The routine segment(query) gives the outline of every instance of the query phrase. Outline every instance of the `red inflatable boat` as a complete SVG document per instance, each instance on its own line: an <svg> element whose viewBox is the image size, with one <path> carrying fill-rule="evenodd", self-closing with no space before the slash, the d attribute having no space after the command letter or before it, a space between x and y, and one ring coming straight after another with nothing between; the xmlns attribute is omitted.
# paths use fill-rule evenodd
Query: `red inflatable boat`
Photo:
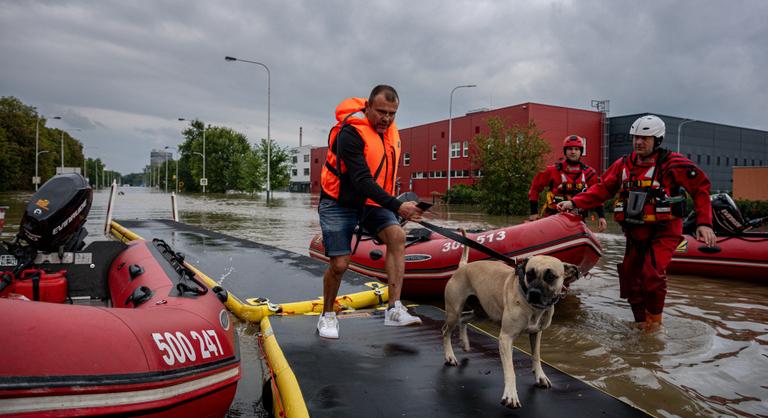
<svg viewBox="0 0 768 418"><path fill-rule="evenodd" d="M586 273L595 265L602 254L602 248L594 236L578 216L567 214L559 214L528 223L492 230L474 233L467 233L467 237L487 246L500 253L513 258L524 258L540 254L550 255L569 263L577 265L582 273ZM461 255L461 244L436 233L424 230L417 230L409 232L409 243L406 248L403 296L431 296L442 295L446 283L456 269ZM356 252L352 255L349 268L357 272L386 281L384 266L386 246L377 244L372 240L361 240ZM327 262L329 258L325 256L321 233L312 238L309 248L310 256ZM474 250L469 250L469 262L489 258L487 254Z"/></svg>
<svg viewBox="0 0 768 418"><path fill-rule="evenodd" d="M668 268L669 273L768 282L768 232L755 232L768 218L747 219L743 217L738 207L729 195L721 193L711 196L713 229L718 237L716 245L710 248L695 239L696 221L696 212L691 213L683 223L684 240L679 244Z"/></svg>
<svg viewBox="0 0 768 418"><path fill-rule="evenodd" d="M84 248L82 224L90 206L90 188L75 174L55 177L54 188L43 186L29 204L17 239L0 247L0 317L2 321L0 344L0 415L25 416L92 416L96 415L206 417L225 416L233 399L240 376L240 358L233 321L218 297L184 266L182 255L176 253L161 240L131 242L97 241Z"/></svg>
<svg viewBox="0 0 768 418"><path fill-rule="evenodd" d="M753 233L745 232L738 236L718 236L716 247L707 247L691 235L684 235L685 240L678 246L667 271L674 274L696 275L755 281L768 282L768 233Z"/></svg>

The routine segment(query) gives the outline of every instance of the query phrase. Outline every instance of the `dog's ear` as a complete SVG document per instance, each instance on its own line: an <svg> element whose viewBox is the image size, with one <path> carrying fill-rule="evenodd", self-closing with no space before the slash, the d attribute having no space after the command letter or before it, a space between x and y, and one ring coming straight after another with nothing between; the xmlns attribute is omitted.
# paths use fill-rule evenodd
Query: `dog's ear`
<svg viewBox="0 0 768 418"><path fill-rule="evenodd" d="M563 263L564 271L564 285L567 286L578 279L580 278L580 273L577 266L569 263Z"/></svg>
<svg viewBox="0 0 768 418"><path fill-rule="evenodd" d="M522 280L524 278L526 271L527 264L529 259L527 258L522 260L518 260L517 264L516 265L516 273L518 277Z"/></svg>

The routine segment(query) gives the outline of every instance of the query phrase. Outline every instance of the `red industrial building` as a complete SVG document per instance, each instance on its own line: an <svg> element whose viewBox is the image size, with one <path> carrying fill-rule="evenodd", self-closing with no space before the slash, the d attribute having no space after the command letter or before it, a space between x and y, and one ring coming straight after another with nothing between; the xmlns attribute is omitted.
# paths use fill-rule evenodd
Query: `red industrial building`
<svg viewBox="0 0 768 418"><path fill-rule="evenodd" d="M551 147L551 152L545 159L549 164L562 156L562 140L566 135L577 134L587 139L586 151L581 161L601 171L601 153L603 114L599 112L533 103L524 103L517 105L491 110L472 112L462 116L452 118L451 137L451 187L460 184L473 184L481 168L472 162L471 144L475 135L488 135L487 119L495 117L503 119L507 126L517 125L524 126L533 121ZM448 184L448 135L449 120L444 120L408 128L401 128L402 155L398 172L401 192L413 191L425 199L435 193L444 193ZM327 146L311 150L311 193L320 193L320 172L325 160Z"/></svg>

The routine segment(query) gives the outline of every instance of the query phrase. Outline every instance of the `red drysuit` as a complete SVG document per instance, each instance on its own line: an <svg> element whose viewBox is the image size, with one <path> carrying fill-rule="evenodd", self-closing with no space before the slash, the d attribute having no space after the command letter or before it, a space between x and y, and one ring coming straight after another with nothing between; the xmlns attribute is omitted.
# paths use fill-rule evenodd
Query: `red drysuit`
<svg viewBox="0 0 768 418"><path fill-rule="evenodd" d="M620 297L629 299L636 322L645 322L646 313L661 315L667 290L666 269L670 262L675 249L682 239L682 220L679 215L668 221L655 221L656 217L663 218L663 204L654 203L656 199L649 199L639 217L647 220L634 223L621 222L627 239L624 261L617 266L620 283ZM659 149L652 154L652 161L640 162L635 152L619 159L603 174L601 182L574 197L572 201L577 208L589 208L598 206L618 193L620 202L631 191L647 191L674 196L679 195L679 188L683 187L692 197L697 215L697 225L712 226L711 206L709 197L711 184L706 174L688 159L677 153Z"/></svg>

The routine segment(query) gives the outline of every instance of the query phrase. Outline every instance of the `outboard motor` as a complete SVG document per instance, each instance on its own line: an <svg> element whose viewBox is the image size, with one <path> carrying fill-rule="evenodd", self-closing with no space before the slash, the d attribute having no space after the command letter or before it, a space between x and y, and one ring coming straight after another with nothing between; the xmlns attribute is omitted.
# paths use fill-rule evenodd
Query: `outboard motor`
<svg viewBox="0 0 768 418"><path fill-rule="evenodd" d="M747 229L758 226L763 222L763 218L750 221L743 217L738 207L729 195L725 193L710 195L712 210L713 230L717 236L742 235ZM692 210L683 222L683 234L694 235L696 232L696 212Z"/></svg>
<svg viewBox="0 0 768 418"><path fill-rule="evenodd" d="M84 225L92 203L92 188L79 173L70 173L55 176L46 182L32 197L28 203L20 225L19 238L27 242L29 246L38 251L46 252L79 251L85 246L84 240L87 235Z"/></svg>
<svg viewBox="0 0 768 418"><path fill-rule="evenodd" d="M750 225L743 217L735 203L729 195L724 193L711 195L711 201L713 216L713 228L715 233L719 235L738 235L745 231Z"/></svg>

